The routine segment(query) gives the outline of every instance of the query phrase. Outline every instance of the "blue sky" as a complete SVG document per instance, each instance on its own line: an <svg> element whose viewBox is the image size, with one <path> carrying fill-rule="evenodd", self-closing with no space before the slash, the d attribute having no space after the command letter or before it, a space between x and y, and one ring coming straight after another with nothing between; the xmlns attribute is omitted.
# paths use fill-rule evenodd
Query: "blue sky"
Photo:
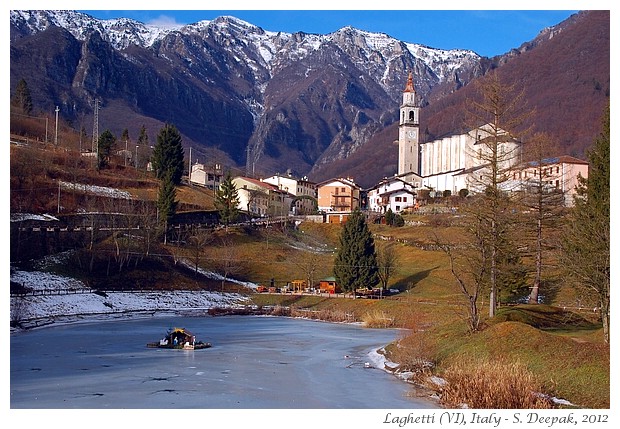
<svg viewBox="0 0 620 429"><path fill-rule="evenodd" d="M385 33L402 41L424 44L434 48L447 49L459 48L472 50L481 55L490 56L502 54L534 38L542 29L559 23L578 10L566 10L298 10L287 10L274 7L256 10L256 3L247 9L225 10L79 10L101 19L128 17L142 22L161 25L172 24L188 24L203 20L210 20L222 15L232 15L270 31L296 32L301 31L309 33L327 34L348 25L364 30ZM187 8L188 4L183 2L183 7ZM205 3L195 7L204 7ZM149 3L156 6L161 3Z"/></svg>

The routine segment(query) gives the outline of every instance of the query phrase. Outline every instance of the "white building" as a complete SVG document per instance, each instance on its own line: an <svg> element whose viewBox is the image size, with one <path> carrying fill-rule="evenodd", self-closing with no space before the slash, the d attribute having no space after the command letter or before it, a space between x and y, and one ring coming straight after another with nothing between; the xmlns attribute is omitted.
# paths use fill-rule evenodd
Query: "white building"
<svg viewBox="0 0 620 429"><path fill-rule="evenodd" d="M375 212L384 213L391 209L392 212L397 213L407 209L414 208L416 201L416 192L414 186L398 177L397 175L391 178L385 178L372 188L367 191L368 210Z"/></svg>
<svg viewBox="0 0 620 429"><path fill-rule="evenodd" d="M294 196L286 191L281 190L276 186L256 179L240 176L232 180L238 192L239 198L238 209L260 216L288 216Z"/></svg>
<svg viewBox="0 0 620 429"><path fill-rule="evenodd" d="M399 139L399 165L398 176L418 189L424 188L439 192L448 190L453 194L457 194L462 189L467 189L473 192L477 191L480 175L497 137L503 140L499 145L498 159L503 160L500 169L508 169L521 162L521 143L511 138L503 131L494 132L488 124L462 134L448 136L425 143L419 142L419 108L413 83L412 75L410 72L403 96L403 102L400 108Z"/></svg>
<svg viewBox="0 0 620 429"><path fill-rule="evenodd" d="M276 186L281 190L289 193L296 197L294 199L294 204L292 208L294 214L311 214L317 211L317 192L316 183L308 181L305 177L301 179L296 179L289 175L275 175L262 180L265 182Z"/></svg>
<svg viewBox="0 0 620 429"><path fill-rule="evenodd" d="M206 187L210 189L218 189L221 183L223 176L221 165L215 164L210 167L206 167L204 164L196 163L191 166L189 178L190 184L195 184Z"/></svg>

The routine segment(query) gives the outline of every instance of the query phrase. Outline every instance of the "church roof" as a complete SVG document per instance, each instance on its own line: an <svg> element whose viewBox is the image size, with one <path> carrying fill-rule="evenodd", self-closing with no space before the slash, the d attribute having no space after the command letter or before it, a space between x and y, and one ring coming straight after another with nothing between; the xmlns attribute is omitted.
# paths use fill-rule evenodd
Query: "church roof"
<svg viewBox="0 0 620 429"><path fill-rule="evenodd" d="M407 83L404 92L415 92L415 90L413 80L413 76L411 72L410 72L408 76Z"/></svg>

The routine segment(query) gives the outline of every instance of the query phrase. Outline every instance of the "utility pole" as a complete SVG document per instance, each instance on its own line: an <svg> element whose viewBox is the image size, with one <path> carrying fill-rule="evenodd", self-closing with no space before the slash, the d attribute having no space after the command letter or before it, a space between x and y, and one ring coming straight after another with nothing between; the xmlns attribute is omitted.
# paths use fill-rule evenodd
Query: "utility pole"
<svg viewBox="0 0 620 429"><path fill-rule="evenodd" d="M59 108L60 107L56 106L55 113L56 122L55 127L55 144L57 147L58 143L58 116Z"/></svg>
<svg viewBox="0 0 620 429"><path fill-rule="evenodd" d="M98 138L99 134L98 129L98 121L99 102L96 98L94 101L94 114L93 133L92 148L92 152L95 152L98 156Z"/></svg>
<svg viewBox="0 0 620 429"><path fill-rule="evenodd" d="M189 156L189 161L188 176L188 180L190 187L192 184L191 178L192 168L192 148L190 145Z"/></svg>

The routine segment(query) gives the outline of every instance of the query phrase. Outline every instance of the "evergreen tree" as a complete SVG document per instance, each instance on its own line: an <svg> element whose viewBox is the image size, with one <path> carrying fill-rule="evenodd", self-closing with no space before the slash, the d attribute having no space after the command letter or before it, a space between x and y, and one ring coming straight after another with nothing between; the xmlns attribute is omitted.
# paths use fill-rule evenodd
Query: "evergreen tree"
<svg viewBox="0 0 620 429"><path fill-rule="evenodd" d="M347 220L343 227L340 237L340 247L336 256L334 267L334 274L337 282L345 291L354 291L359 288L370 288L377 284L379 280L377 263L375 251L375 244L365 219L361 211L357 208Z"/></svg>
<svg viewBox="0 0 620 429"><path fill-rule="evenodd" d="M128 155L128 143L130 139L129 136L129 131L126 127L122 132L121 137L121 141L125 143L125 152L123 152L123 157L125 166L127 165Z"/></svg>
<svg viewBox="0 0 620 429"><path fill-rule="evenodd" d="M98 169L105 168L109 164L111 155L113 151L116 141L116 137L109 130L105 130L99 137L98 142L98 164L97 162Z"/></svg>
<svg viewBox="0 0 620 429"><path fill-rule="evenodd" d="M219 212L220 217L220 221L224 223L226 227L237 218L239 211L238 207L240 202L238 191L232 179L231 173L229 171L216 193L215 204L216 208Z"/></svg>
<svg viewBox="0 0 620 429"><path fill-rule="evenodd" d="M157 205L159 222L164 232L164 241L165 241L170 220L176 212L178 202L176 198L176 186L173 181L170 172L161 179L159 188Z"/></svg>
<svg viewBox="0 0 620 429"><path fill-rule="evenodd" d="M157 142L154 149L151 161L157 178L161 179L170 174L171 181L176 185L180 184L184 168L184 154L181 136L179 132L175 126L171 124L166 124L160 131L157 137Z"/></svg>
<svg viewBox="0 0 620 429"><path fill-rule="evenodd" d="M22 78L17 84L14 96L11 102L11 106L15 108L19 112L28 115L32 113L33 107L31 95L26 81Z"/></svg>
<svg viewBox="0 0 620 429"><path fill-rule="evenodd" d="M389 226L392 226L394 222L395 216L391 208L388 208L385 214L385 224Z"/></svg>
<svg viewBox="0 0 620 429"><path fill-rule="evenodd" d="M146 129L145 125L143 124L140 130L137 142L136 154L135 165L136 168L141 168L138 164L141 158L141 157L138 156L138 147L142 147L148 146L149 144L149 138Z"/></svg>
<svg viewBox="0 0 620 429"><path fill-rule="evenodd" d="M576 279L579 286L594 291L598 298L604 333L605 342L609 342L610 319L610 109L608 105L602 119L602 130L592 149L588 152L589 170L587 179L580 177L580 184L577 189L575 204L569 216L569 221L564 232L562 246L563 265L566 269L570 278Z"/></svg>

